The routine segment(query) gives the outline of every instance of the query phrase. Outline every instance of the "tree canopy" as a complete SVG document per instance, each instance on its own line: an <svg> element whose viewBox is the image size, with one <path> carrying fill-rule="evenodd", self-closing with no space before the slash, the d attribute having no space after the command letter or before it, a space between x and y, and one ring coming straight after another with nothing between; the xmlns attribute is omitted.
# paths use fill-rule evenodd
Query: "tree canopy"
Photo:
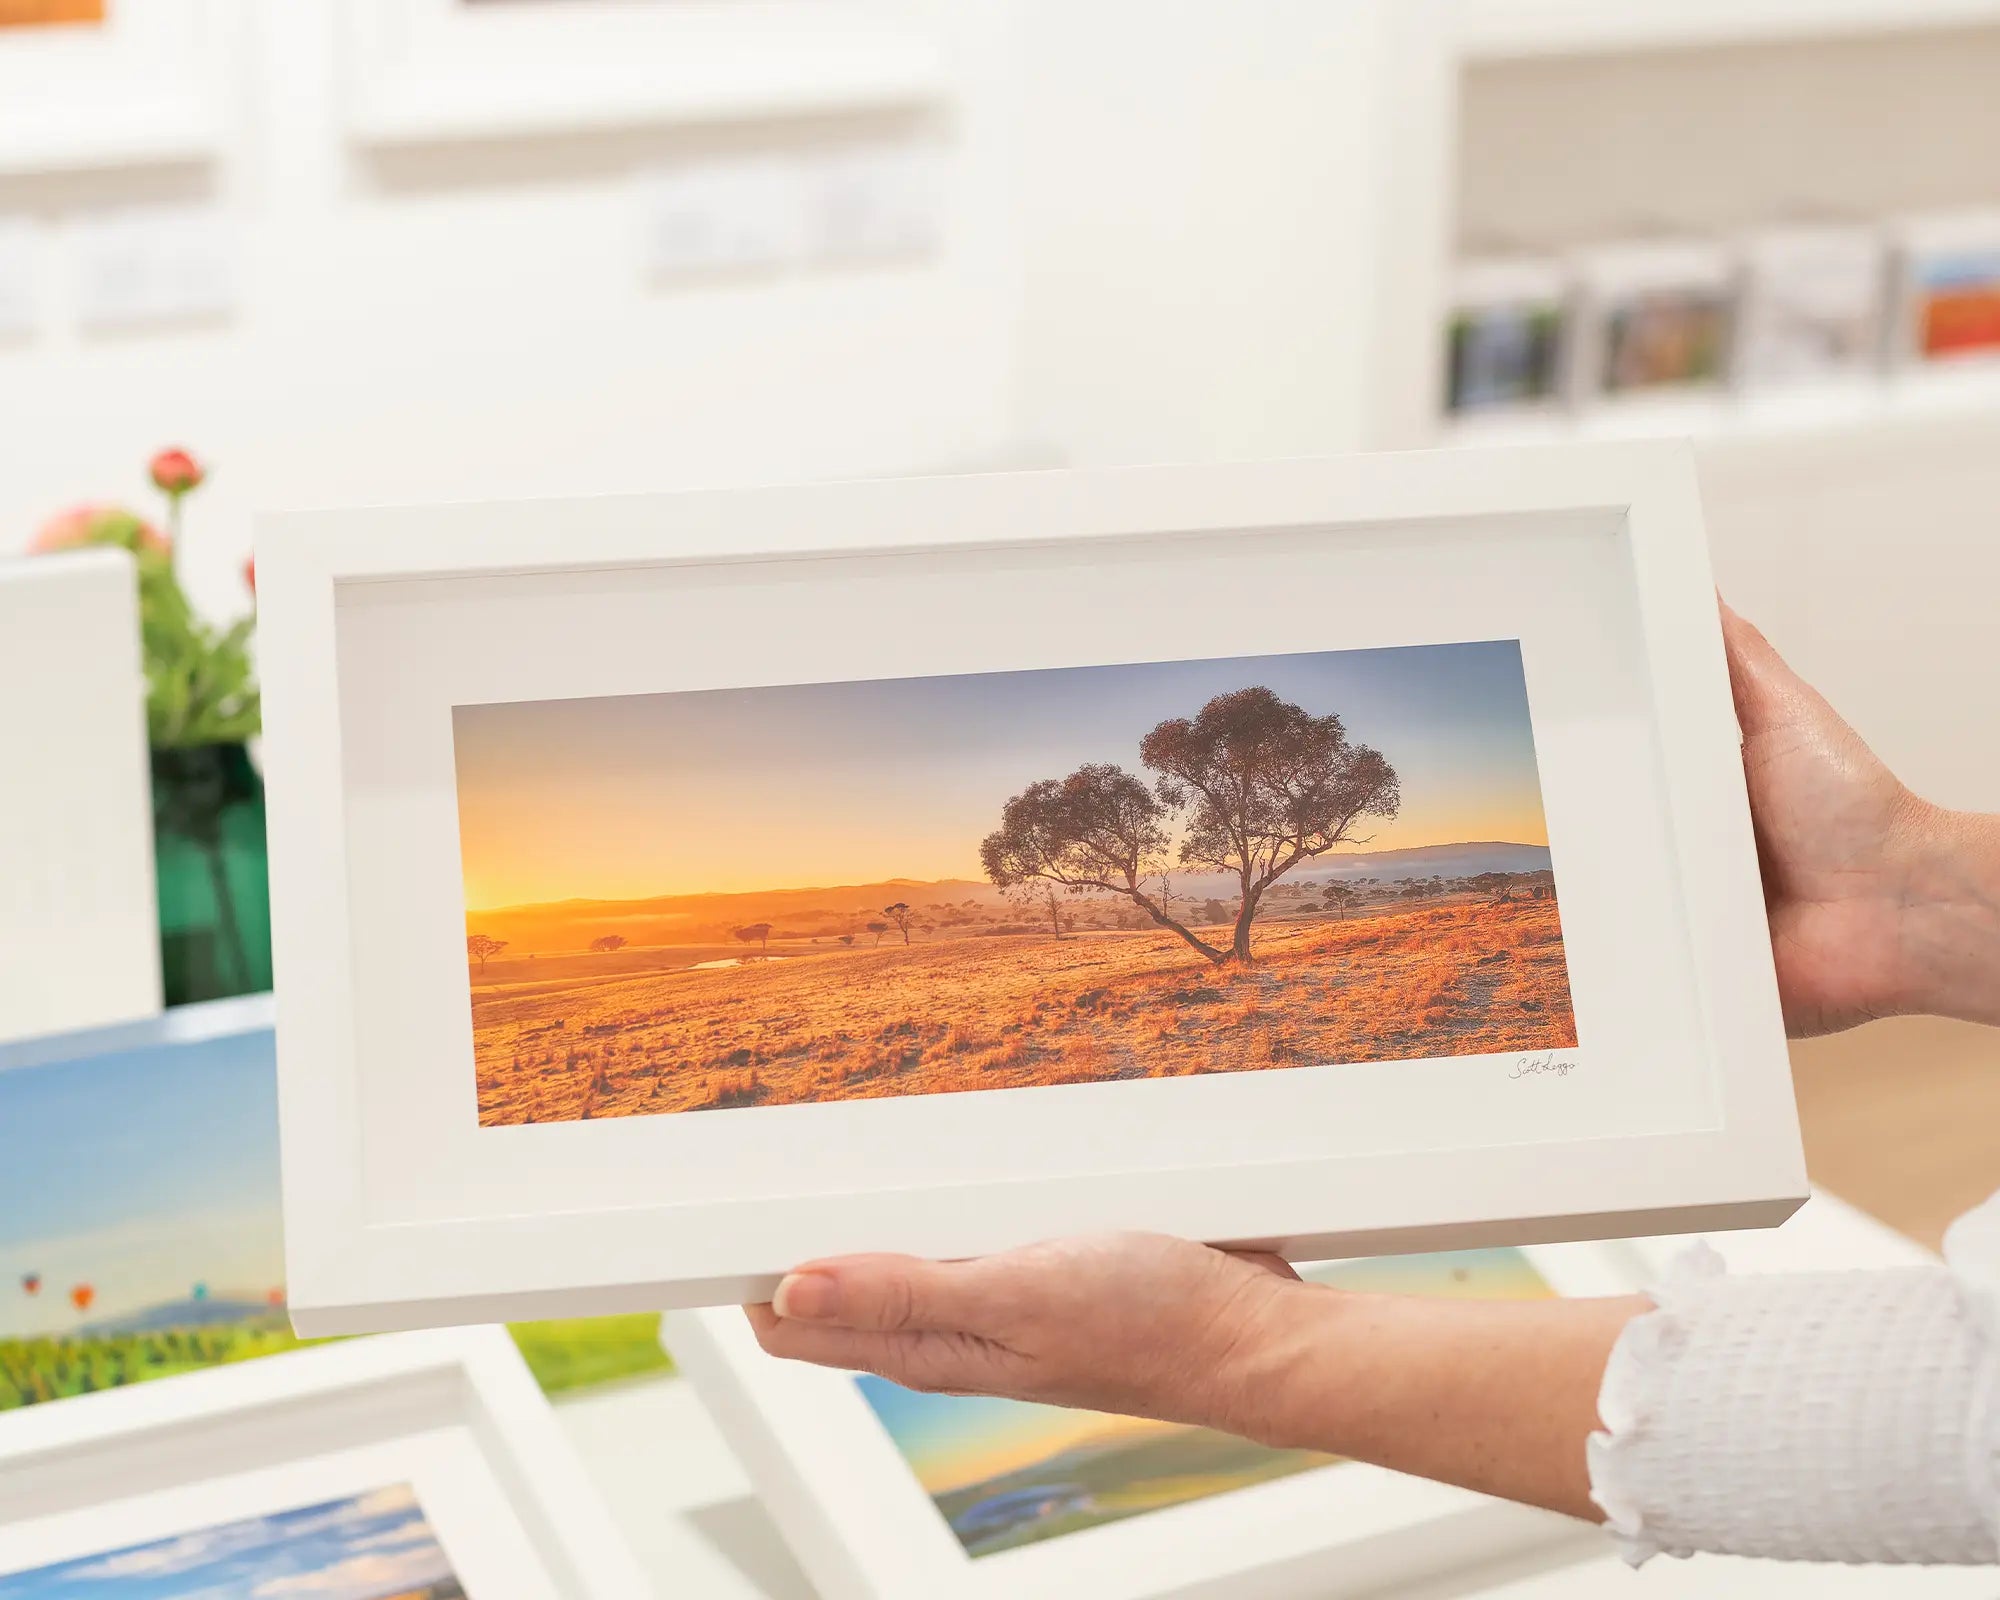
<svg viewBox="0 0 2000 1600"><path fill-rule="evenodd" d="M1400 781L1381 753L1350 741L1337 714L1313 715L1260 686L1214 696L1194 717L1161 721L1140 742L1141 761L1156 775L1151 784L1113 764L1088 763L1064 778L1039 780L1004 804L1000 826L981 843L981 862L990 879L1003 889L1041 878L1071 893L1117 893L1213 962L1251 960L1250 931L1263 893L1299 864L1355 839L1363 819L1392 820L1400 808ZM1235 876L1241 895L1229 948L1212 945L1176 918L1149 886L1162 881L1170 858L1193 869Z"/></svg>

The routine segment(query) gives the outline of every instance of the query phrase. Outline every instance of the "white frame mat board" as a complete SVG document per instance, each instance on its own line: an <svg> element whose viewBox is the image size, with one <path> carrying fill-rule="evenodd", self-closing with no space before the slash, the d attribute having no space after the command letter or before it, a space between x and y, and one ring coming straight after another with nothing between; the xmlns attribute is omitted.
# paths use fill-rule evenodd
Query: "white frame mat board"
<svg viewBox="0 0 2000 1600"><path fill-rule="evenodd" d="M368 1536L376 1560L427 1531L411 1524L412 1506L466 1591L529 1600L641 1600L651 1592L504 1329L468 1328L335 1344L36 1407L5 1419L0 1436L0 1581L74 1563L135 1565L157 1546L190 1562L208 1537L227 1547L271 1544L305 1510L315 1526L347 1513L402 1513L397 1528ZM347 1559L369 1560L358 1544Z"/></svg>
<svg viewBox="0 0 2000 1600"><path fill-rule="evenodd" d="M128 553L104 548L0 561L0 680L24 688L0 698L0 748L8 752L5 778L0 780L0 1043L140 1019L161 1010L162 985L154 871L153 818L136 580Z"/></svg>
<svg viewBox="0 0 2000 1600"><path fill-rule="evenodd" d="M1276 1464L1285 1453L1234 1449L1200 1432L1079 1418L1071 1429L1051 1410L1046 1458L1028 1460L1037 1437L1019 1409L976 1398L904 1395L894 1413L878 1412L861 1387L882 1381L776 1359L760 1350L740 1309L670 1313L661 1333L816 1588L828 1600L922 1600L942 1594L985 1600L1028 1594L1088 1594L1096 1600L1241 1600L1310 1595L1326 1600L1372 1593L1536 1550L1594 1549L1603 1535L1569 1519L1346 1460L1289 1469L1287 1475L1259 1477L1258 1456ZM1631 1293L1645 1281L1642 1261L1621 1243L1550 1246L1326 1266L1329 1281L1358 1266L1354 1287L1380 1292L1434 1292L1454 1276L1508 1283L1526 1267L1538 1291L1580 1296ZM918 1451L931 1451L953 1472L981 1456L984 1429L998 1466L990 1480L934 1498L917 1476ZM1175 1497L1174 1450L1185 1452L1178 1469L1215 1487ZM986 1541L954 1533L985 1518ZM945 1418L955 1406L967 1417L957 1430Z"/></svg>
<svg viewBox="0 0 2000 1600"><path fill-rule="evenodd" d="M860 1248L959 1258L1079 1229L1135 1226L1276 1249L1302 1260L1776 1223L1807 1192L1728 679L1690 454L1673 446L1624 445L878 482L544 503L299 513L260 526L288 1279L302 1334L761 1300L796 1261ZM467 727L562 701L617 715L715 690L879 693L1077 669L1221 671L1369 651L1400 659L1446 648L1499 650L1531 738L1561 914L1563 1024L1557 1049L1493 1045L1288 1056L1283 1070L1219 1070L1248 1032L1160 1033L1117 1071L916 1088L870 1064L858 1093L837 1059L783 1104L752 1071L686 1116L600 1102L700 1070L651 1047L571 1079L618 1021L566 1033L559 1015L476 1064L468 922L457 761ZM544 1116L487 1088L507 1075L585 1097ZM788 1019L745 1010L782 1056Z"/></svg>
<svg viewBox="0 0 2000 1600"><path fill-rule="evenodd" d="M350 0L342 7L350 84L346 118L351 136L365 145L398 146L589 133L633 126L897 110L921 106L941 95L946 81L940 53L918 28L863 0L699 0L691 5L566 4L556 0Z"/></svg>
<svg viewBox="0 0 2000 1600"><path fill-rule="evenodd" d="M0 30L0 176L98 169L178 165L211 160L220 149L224 126L222 87L234 45L225 35L216 0L110 0L100 23L50 25Z"/></svg>

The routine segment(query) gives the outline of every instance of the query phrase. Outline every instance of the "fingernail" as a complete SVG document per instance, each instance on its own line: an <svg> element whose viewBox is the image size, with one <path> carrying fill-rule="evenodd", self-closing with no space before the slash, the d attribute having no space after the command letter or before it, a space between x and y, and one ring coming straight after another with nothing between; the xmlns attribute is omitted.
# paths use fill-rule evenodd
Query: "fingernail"
<svg viewBox="0 0 2000 1600"><path fill-rule="evenodd" d="M794 1273L783 1278L773 1296L772 1307L781 1318L799 1320L830 1320L838 1314L840 1297L839 1286L835 1279L823 1273Z"/></svg>

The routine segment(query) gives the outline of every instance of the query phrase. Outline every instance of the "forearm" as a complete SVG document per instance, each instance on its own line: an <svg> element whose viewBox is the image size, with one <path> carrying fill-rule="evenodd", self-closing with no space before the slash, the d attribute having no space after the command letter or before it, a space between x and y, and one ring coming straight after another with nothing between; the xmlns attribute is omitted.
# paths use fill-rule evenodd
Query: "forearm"
<svg viewBox="0 0 2000 1600"><path fill-rule="evenodd" d="M2000 1025L2000 816L1948 811L1919 803L1899 845L1900 877L1899 957L1903 992L1898 1009Z"/></svg>
<svg viewBox="0 0 2000 1600"><path fill-rule="evenodd" d="M1644 1297L1516 1302L1457 1301L1351 1294L1303 1283L1290 1288L1268 1339L1247 1355L1241 1384L1248 1433L1273 1446L1312 1448L1593 1520L1585 1442L1598 1427L1597 1396L1608 1357L1626 1323L1652 1308Z"/></svg>

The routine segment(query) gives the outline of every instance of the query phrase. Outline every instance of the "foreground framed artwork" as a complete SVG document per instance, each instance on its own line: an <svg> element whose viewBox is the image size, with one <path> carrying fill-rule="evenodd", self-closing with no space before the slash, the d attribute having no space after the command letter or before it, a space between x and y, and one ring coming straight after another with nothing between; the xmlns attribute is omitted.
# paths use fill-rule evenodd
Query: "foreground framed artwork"
<svg viewBox="0 0 2000 1600"><path fill-rule="evenodd" d="M637 1600L651 1592L505 1333L486 1328L428 1332L299 1351L162 1384L90 1395L9 1418L0 1432L0 1500L9 1510L0 1534L0 1597L9 1600L240 1600L284 1594L365 1600L391 1595L437 1600L500 1594L531 1600Z"/></svg>
<svg viewBox="0 0 2000 1600"><path fill-rule="evenodd" d="M1725 665L1689 456L1674 447L1620 446L869 483L543 504L311 514L271 520L258 536L273 705L268 761L282 1011L279 1045L291 1315L302 1333L756 1300L797 1260L860 1248L960 1257L1080 1228L1141 1226L1316 1258L1774 1222L1806 1192Z"/></svg>
<svg viewBox="0 0 2000 1600"><path fill-rule="evenodd" d="M1568 1520L1311 1452L1270 1449L1208 1430L994 1399L912 1393L874 1376L841 1373L768 1357L738 1309L671 1313L663 1333L818 1591L832 1600L913 1600L944 1593L968 1598L1081 1592L1116 1600L1171 1594L1177 1597L1374 1593L1483 1560L1577 1538L1583 1529ZM1330 1263L1301 1269L1306 1278L1357 1291L1514 1299L1630 1292L1645 1280L1641 1261L1622 1244L1489 1249Z"/></svg>

